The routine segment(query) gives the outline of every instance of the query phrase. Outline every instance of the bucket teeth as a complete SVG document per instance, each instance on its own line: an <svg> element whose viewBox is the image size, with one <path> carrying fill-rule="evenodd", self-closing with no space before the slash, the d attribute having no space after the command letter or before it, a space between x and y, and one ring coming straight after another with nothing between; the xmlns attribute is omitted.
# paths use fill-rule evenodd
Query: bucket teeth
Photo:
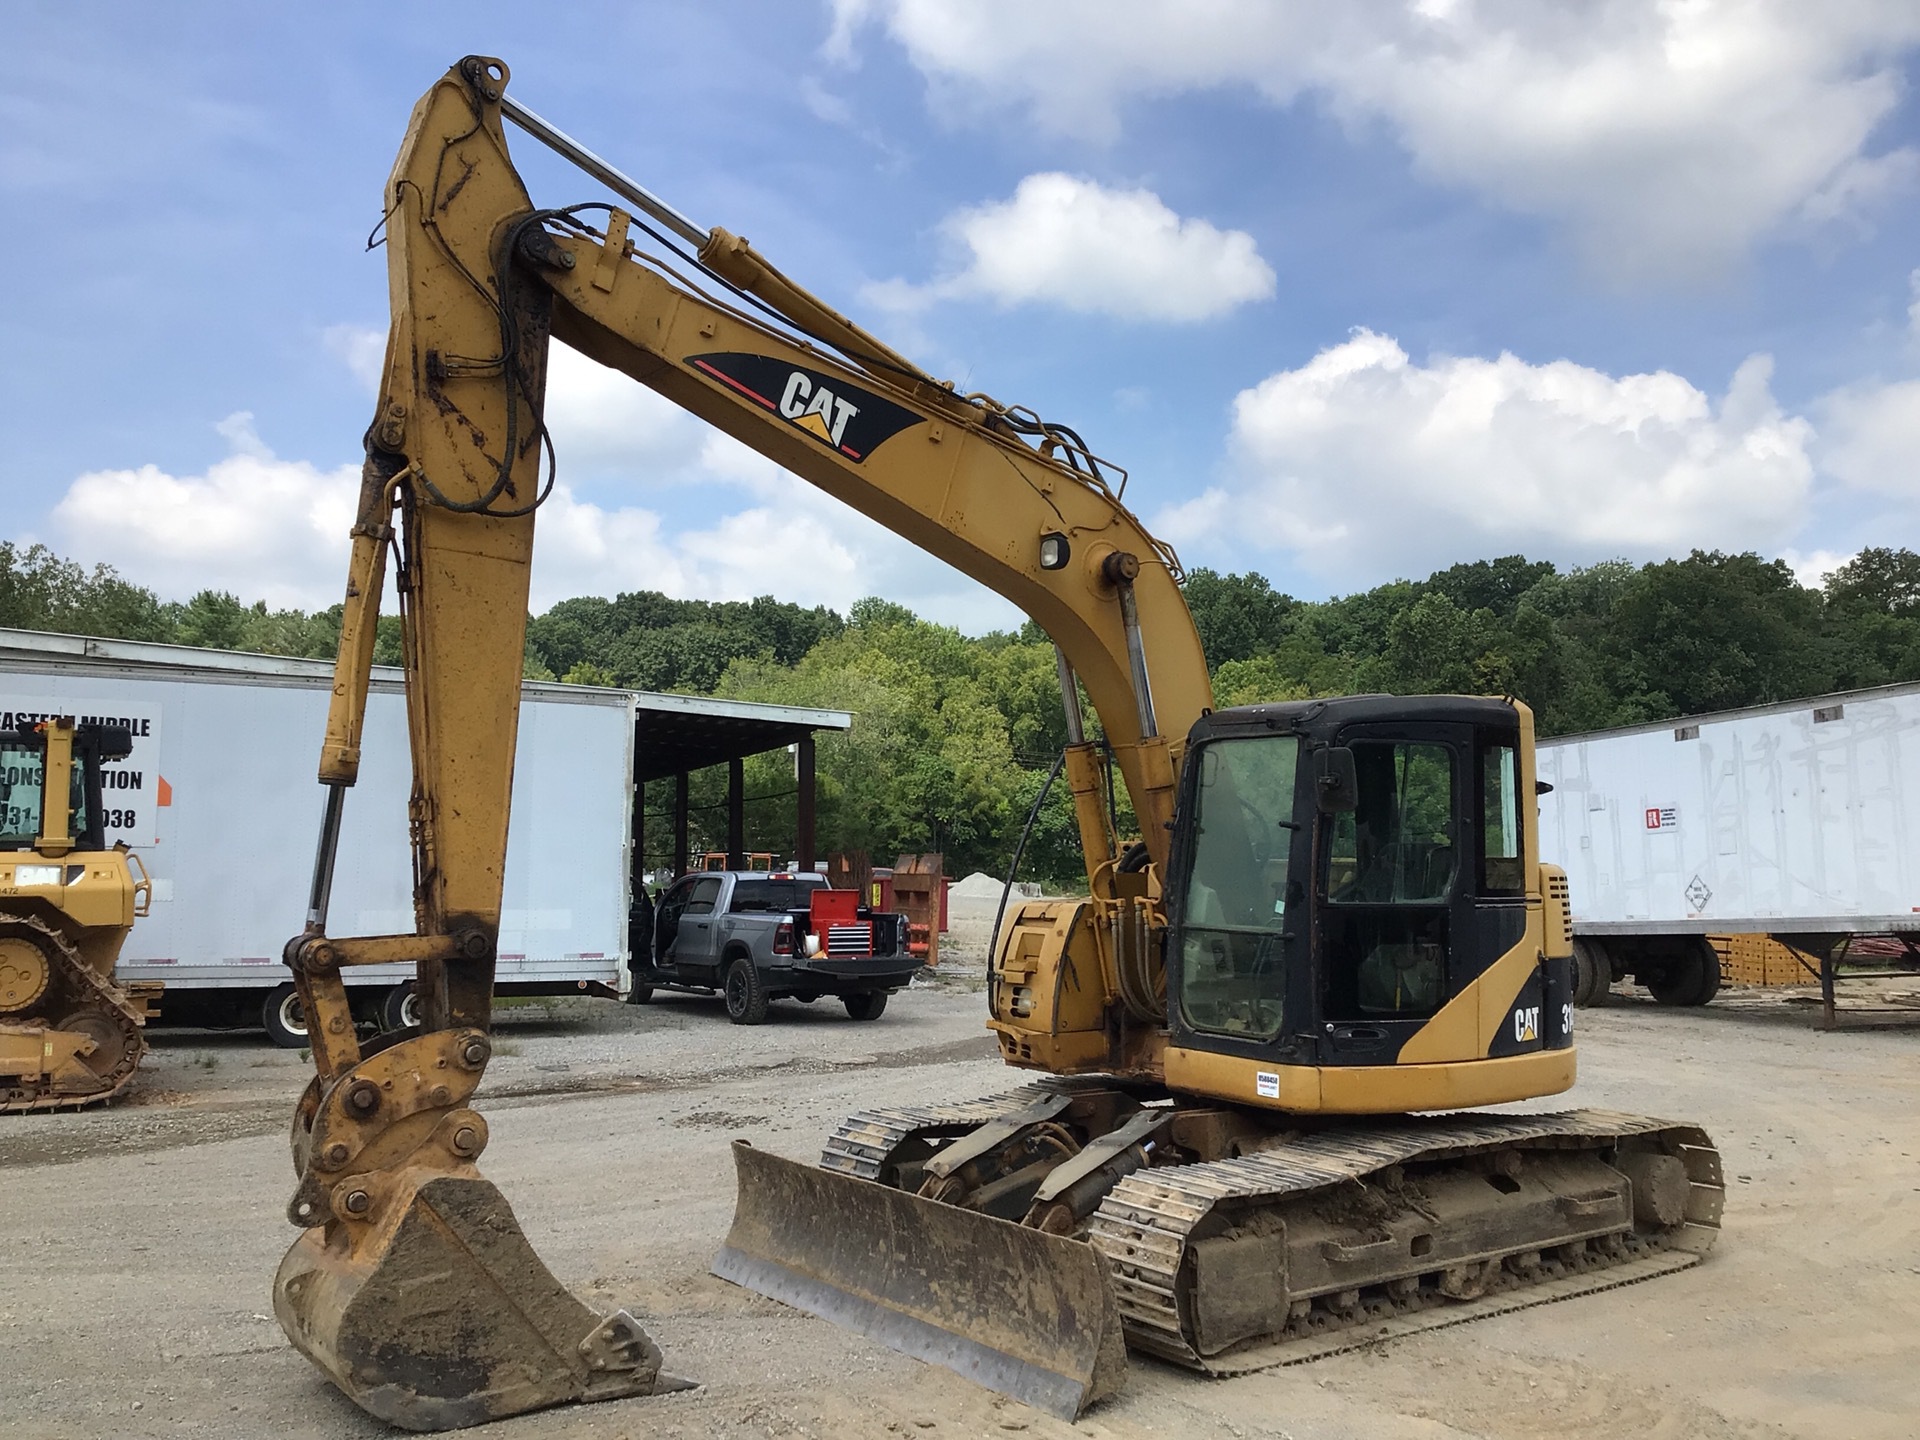
<svg viewBox="0 0 1920 1440"><path fill-rule="evenodd" d="M456 1428L564 1403L643 1395L681 1385L660 1375L661 1351L624 1310L603 1318L565 1290L536 1255L499 1190L481 1177L440 1174L403 1176L365 1223L337 1219L304 1232L283 1261L275 1280L274 1311L292 1342L358 1404L382 1420L412 1431Z"/></svg>

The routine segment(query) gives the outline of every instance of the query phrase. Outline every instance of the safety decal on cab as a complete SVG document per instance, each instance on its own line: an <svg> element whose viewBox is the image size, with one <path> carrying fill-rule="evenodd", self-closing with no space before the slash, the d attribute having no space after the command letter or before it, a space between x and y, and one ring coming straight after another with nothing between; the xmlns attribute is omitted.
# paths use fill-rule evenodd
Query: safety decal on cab
<svg viewBox="0 0 1920 1440"><path fill-rule="evenodd" d="M857 463L863 461L879 445L925 417L895 403L851 385L841 378L751 352L718 352L687 357L686 364Z"/></svg>

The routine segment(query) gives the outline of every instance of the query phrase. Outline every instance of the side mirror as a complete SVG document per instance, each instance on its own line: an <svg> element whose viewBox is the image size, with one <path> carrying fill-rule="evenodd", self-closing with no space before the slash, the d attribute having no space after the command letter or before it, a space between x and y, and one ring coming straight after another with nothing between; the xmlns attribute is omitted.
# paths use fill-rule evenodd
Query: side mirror
<svg viewBox="0 0 1920 1440"><path fill-rule="evenodd" d="M1353 751L1346 746L1330 746L1315 752L1314 772L1317 806L1324 815L1356 810L1358 802L1358 783Z"/></svg>

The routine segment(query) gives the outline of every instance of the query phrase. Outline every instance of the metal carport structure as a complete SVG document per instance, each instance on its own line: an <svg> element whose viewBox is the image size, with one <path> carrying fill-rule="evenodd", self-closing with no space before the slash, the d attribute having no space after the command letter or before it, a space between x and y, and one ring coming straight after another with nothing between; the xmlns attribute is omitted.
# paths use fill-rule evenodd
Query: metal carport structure
<svg viewBox="0 0 1920 1440"><path fill-rule="evenodd" d="M790 746L795 748L797 797L794 857L799 868L811 869L816 859L815 733L821 730L848 730L853 718L850 712L671 694L634 692L633 860L635 885L639 883L645 857L646 785L651 781L673 780L671 869L676 876L688 868L689 777L692 771L727 764L727 847L729 868L744 867L744 760L750 756Z"/></svg>

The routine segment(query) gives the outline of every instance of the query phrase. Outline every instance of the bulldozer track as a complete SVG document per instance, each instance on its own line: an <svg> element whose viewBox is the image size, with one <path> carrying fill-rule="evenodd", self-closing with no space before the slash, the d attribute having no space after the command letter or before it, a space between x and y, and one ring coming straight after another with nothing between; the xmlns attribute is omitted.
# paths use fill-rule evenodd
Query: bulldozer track
<svg viewBox="0 0 1920 1440"><path fill-rule="evenodd" d="M139 1016L113 986L97 977L63 935L34 916L0 913L0 926L20 927L33 933L58 972L48 987L48 996L62 996L55 1002L41 1001L50 1029L56 1028L56 1015L86 1009L102 1016L121 1033L124 1051L118 1064L101 1079L101 1088L80 1094L52 1094L30 1086L7 1082L0 1085L0 1114L84 1109L108 1102L126 1090L146 1052Z"/></svg>
<svg viewBox="0 0 1920 1440"><path fill-rule="evenodd" d="M1217 1376L1306 1361L1426 1330L1649 1279L1699 1262L1717 1235L1724 1191L1718 1152L1699 1128L1602 1110L1545 1114L1412 1117L1292 1138L1259 1152L1228 1159L1142 1169L1120 1181L1092 1215L1087 1239L1108 1262L1129 1346L1184 1366ZM1462 1160L1506 1150L1601 1151L1632 1138L1679 1157L1688 1179L1684 1221L1659 1229L1566 1244L1523 1271L1494 1260L1486 1269L1483 1293L1468 1299L1445 1298L1430 1284L1318 1297L1281 1329L1214 1355L1202 1354L1182 1303L1183 1271L1195 1239L1263 1211L1277 1213L1394 1167ZM1076 1085L1064 1079L960 1104L881 1108L852 1115L826 1140L821 1167L883 1183L893 1156L911 1139L953 1137Z"/></svg>

